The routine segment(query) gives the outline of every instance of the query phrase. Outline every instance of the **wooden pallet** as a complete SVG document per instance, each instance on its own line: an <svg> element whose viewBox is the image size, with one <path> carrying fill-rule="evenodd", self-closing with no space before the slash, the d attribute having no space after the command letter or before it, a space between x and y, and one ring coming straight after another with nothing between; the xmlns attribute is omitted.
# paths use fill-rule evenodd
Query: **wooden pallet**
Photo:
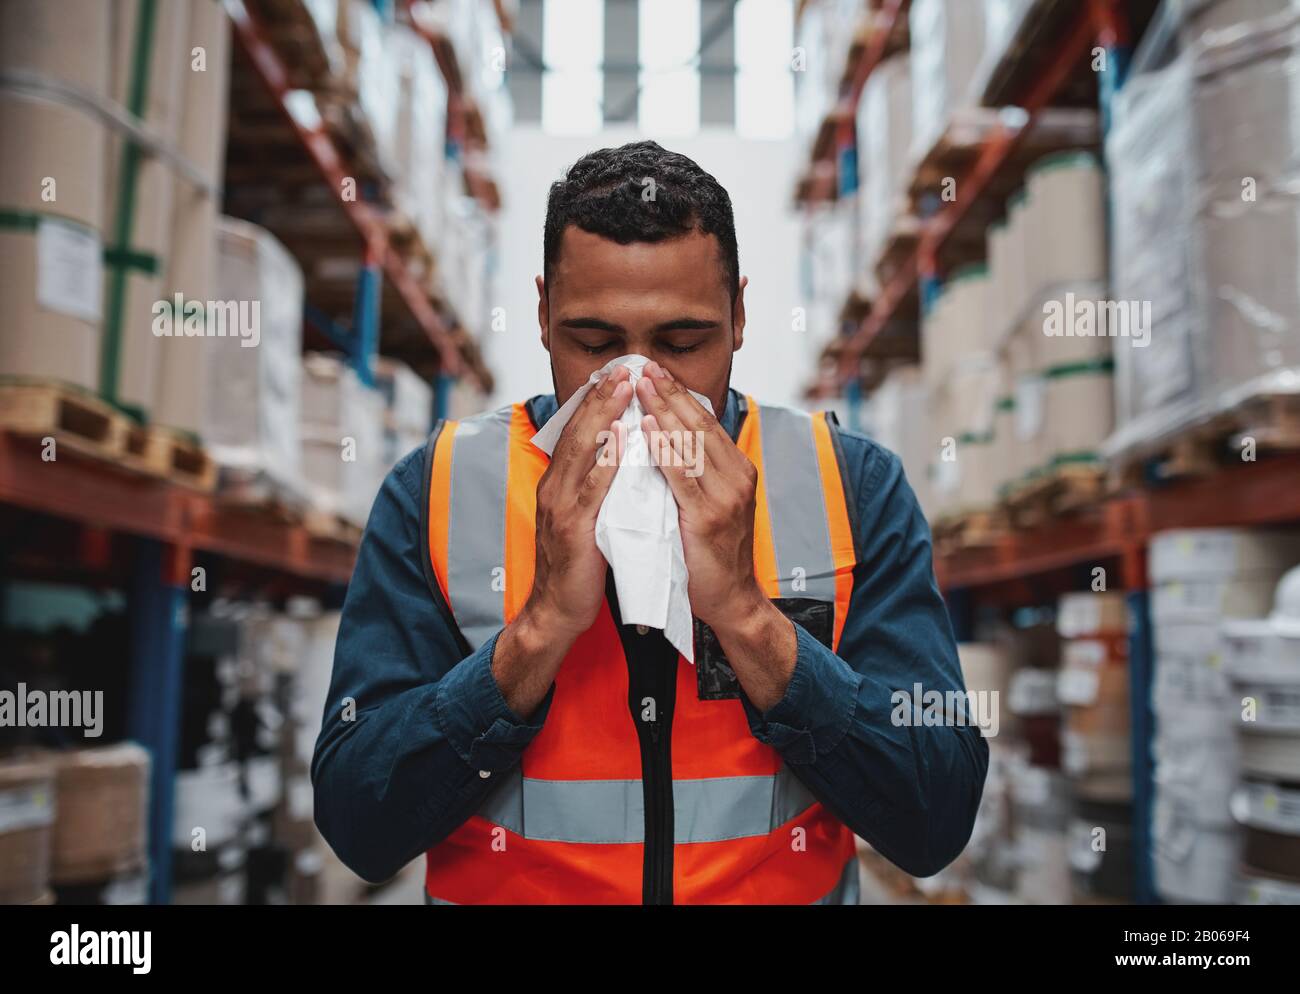
<svg viewBox="0 0 1300 994"><path fill-rule="evenodd" d="M53 438L56 454L60 448L106 463L126 473L161 479L203 492L211 492L216 484L216 466L200 444L168 429L155 426L142 426L95 396L75 387L52 382L0 383L0 429L35 439Z"/></svg>
<svg viewBox="0 0 1300 994"><path fill-rule="evenodd" d="M97 398L75 387L57 383L0 383L0 428L21 435L37 438L52 437L58 446L65 446L79 453L107 460L118 460L125 452L130 420L123 414Z"/></svg>
<svg viewBox="0 0 1300 994"><path fill-rule="evenodd" d="M205 493L214 491L217 479L217 465L198 442L170 429L157 426L139 428L129 436L138 440L138 451L133 453L150 472L183 486Z"/></svg>
<svg viewBox="0 0 1300 994"><path fill-rule="evenodd" d="M936 552L941 555L957 552L966 549L988 547L998 544L1009 530L1009 522L1005 510L999 507L967 512L942 518L934 524L932 532Z"/></svg>
<svg viewBox="0 0 1300 994"><path fill-rule="evenodd" d="M234 470L223 466L220 472L219 488L217 501L223 508L240 513L272 520L280 524L293 525L302 524L305 516L305 498L287 493L285 488L260 471Z"/></svg>
<svg viewBox="0 0 1300 994"><path fill-rule="evenodd" d="M1137 485L1154 480L1159 481L1194 478L1208 476L1235 462L1242 461L1248 444L1252 443L1258 458L1274 453L1300 452L1300 394L1271 394L1255 397L1189 427L1153 452L1149 450L1142 457L1117 464L1112 474L1112 487Z"/></svg>
<svg viewBox="0 0 1300 994"><path fill-rule="evenodd" d="M1094 506L1111 491L1111 481L1107 467L1098 463L1088 464L1066 464L1039 475L1011 489L1004 501L1010 523L1017 528L1031 528Z"/></svg>
<svg viewBox="0 0 1300 994"><path fill-rule="evenodd" d="M315 508L311 508L305 513L303 524L313 540L333 542L355 547L360 543L362 528L335 513Z"/></svg>

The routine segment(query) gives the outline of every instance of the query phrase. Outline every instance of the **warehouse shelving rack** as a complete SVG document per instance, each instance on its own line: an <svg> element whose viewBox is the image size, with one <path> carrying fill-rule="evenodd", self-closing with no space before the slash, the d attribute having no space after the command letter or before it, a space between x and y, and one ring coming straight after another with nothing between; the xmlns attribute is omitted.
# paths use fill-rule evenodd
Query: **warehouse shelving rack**
<svg viewBox="0 0 1300 994"><path fill-rule="evenodd" d="M1147 479L1080 512L1050 520L1034 528L1006 531L986 545L935 554L935 571L959 640L972 638L976 611L985 606L1006 608L1041 604L1068 590L1090 589L1096 568L1105 569L1109 588L1124 591L1130 614L1129 660L1134 798L1135 899L1141 903L1156 903L1153 869L1154 721L1151 700L1155 663L1147 566L1150 541L1160 530L1207 527L1257 527L1300 523L1300 454L1288 453L1218 470L1198 478L1169 481ZM916 247L874 300L858 327L829 346L823 357L835 363L833 384L852 396L859 392L861 360L911 300L924 308L933 302L940 286L940 251L997 179L1005 184L1015 150L1040 113L1062 93L1079 63L1095 46L1106 50L1107 70L1099 74L1098 87L1103 129L1109 126L1111 104L1128 71L1131 41L1128 8L1121 0L1081 0L1059 38L1037 38L1038 45L1051 43L1051 55L1014 73L1022 95L1013 102L1027 112L1028 122L1016 128L1004 126L980 147L975 163L957 185L957 200L941 205L925 220ZM852 145L856 103L868 77L886 54L885 43L908 12L911 0L883 0L875 43L863 53L839 104L828 117L837 130L834 168L840 172L839 195L851 192L856 179L845 182L846 148ZM826 176L828 163L815 161L825 155L824 130L814 151L813 175ZM810 398L824 396L824 381L809 389ZM815 181L804 188L817 194Z"/></svg>
<svg viewBox="0 0 1300 994"><path fill-rule="evenodd" d="M490 378L462 355L448 327L425 294L406 271L403 257L389 241L385 221L373 206L359 198L345 195L347 174L343 158L319 119L310 120L295 107L288 69L245 0L223 0L237 39L292 131L359 236L362 244L362 260L354 301L354 336L348 352L363 382L373 386L373 358L378 349L381 280L388 280L439 356L440 380L437 402L445 404L446 377L467 379L484 392L490 388Z"/></svg>
<svg viewBox="0 0 1300 994"><path fill-rule="evenodd" d="M356 548L334 539L321 539L299 521L273 519L172 481L131 471L110 461L60 446L53 462L43 458L40 440L0 428L0 523L24 554L5 548L5 574L65 577L75 571L95 577L91 584L124 580L130 633L131 699L128 703L128 736L150 751L151 767L148 820L149 896L153 903L169 903L171 891L171 844L186 626L196 558L215 558L280 594L307 592L339 604L355 563ZM438 361L434 416L442 414L453 383L458 379L488 391L492 380L473 349L468 350L406 270L402 256L389 241L383 217L372 205L343 196L346 168L341 153L319 120L304 120L291 104L288 70L243 0L222 0L235 35L301 145L360 237L363 261L356 289L353 332L336 331L365 382L373 382L371 360L378 349L379 305L383 279L395 290L436 353Z"/></svg>

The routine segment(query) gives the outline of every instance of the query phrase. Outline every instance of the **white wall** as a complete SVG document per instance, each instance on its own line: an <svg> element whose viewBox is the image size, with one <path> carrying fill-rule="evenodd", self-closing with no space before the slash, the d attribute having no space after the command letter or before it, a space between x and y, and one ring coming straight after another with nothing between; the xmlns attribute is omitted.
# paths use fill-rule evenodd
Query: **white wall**
<svg viewBox="0 0 1300 994"><path fill-rule="evenodd" d="M805 305L799 298L799 219L790 206L795 173L803 158L794 142L744 141L722 130L660 143L692 158L718 178L730 194L736 218L741 273L748 276L746 342L735 358L732 386L770 403L795 404L813 369L813 348L808 335L791 332L792 308ZM498 381L493 405L552 391L548 357L539 340L534 279L542 270L543 225L548 188L578 157L592 150L644 137L632 129L612 129L590 137L560 137L544 134L536 127L515 126L495 160L503 201L498 231L500 269L496 285L506 314L506 331L489 332L483 348Z"/></svg>

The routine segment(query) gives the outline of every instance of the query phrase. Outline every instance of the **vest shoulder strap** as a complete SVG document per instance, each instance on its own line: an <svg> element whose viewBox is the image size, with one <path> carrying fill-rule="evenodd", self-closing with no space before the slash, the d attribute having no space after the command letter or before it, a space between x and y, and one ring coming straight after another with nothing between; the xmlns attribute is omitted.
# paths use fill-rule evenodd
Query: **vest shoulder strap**
<svg viewBox="0 0 1300 994"><path fill-rule="evenodd" d="M758 403L748 397L749 412L739 438L740 446L759 469L756 545L770 544L772 563L755 562L761 573L766 564L773 573L768 596L829 601L847 607L846 581L851 589L851 571L856 562L851 498L836 431L823 412L814 414L788 407ZM843 610L835 612L842 620Z"/></svg>

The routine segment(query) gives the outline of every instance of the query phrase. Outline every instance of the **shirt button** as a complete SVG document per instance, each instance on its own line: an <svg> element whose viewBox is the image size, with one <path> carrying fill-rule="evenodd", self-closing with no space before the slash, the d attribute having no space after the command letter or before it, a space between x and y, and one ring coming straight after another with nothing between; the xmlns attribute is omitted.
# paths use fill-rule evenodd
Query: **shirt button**
<svg viewBox="0 0 1300 994"><path fill-rule="evenodd" d="M490 777L490 771L486 770L480 770L479 773L480 778L486 779Z"/></svg>
<svg viewBox="0 0 1300 994"><path fill-rule="evenodd" d="M638 635L646 635L649 629L647 625L639 624L635 627Z"/></svg>

